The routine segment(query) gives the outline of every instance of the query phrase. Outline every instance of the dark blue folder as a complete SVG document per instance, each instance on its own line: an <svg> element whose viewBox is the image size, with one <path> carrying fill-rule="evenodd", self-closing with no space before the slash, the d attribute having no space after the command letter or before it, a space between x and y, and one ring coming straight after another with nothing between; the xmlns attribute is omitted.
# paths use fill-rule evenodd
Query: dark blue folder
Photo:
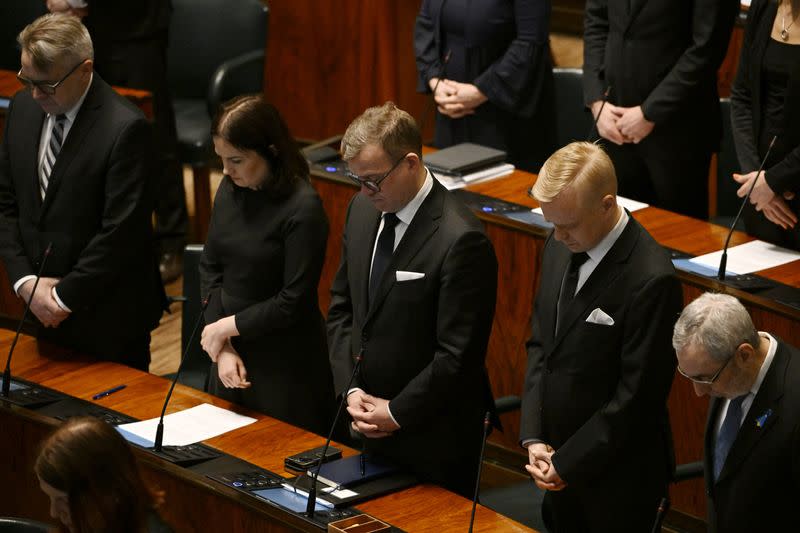
<svg viewBox="0 0 800 533"><path fill-rule="evenodd" d="M399 471L398 467L375 458L367 456L365 460L363 477L361 471L361 454L329 462L322 465L317 479L327 485L341 487L348 487L390 475Z"/></svg>

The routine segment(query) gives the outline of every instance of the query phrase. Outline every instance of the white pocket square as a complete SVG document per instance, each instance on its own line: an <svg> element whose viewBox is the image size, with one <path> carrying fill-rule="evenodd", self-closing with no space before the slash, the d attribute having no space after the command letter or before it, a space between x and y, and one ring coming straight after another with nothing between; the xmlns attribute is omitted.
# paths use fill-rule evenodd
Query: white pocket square
<svg viewBox="0 0 800 533"><path fill-rule="evenodd" d="M615 323L612 317L599 308L595 308L586 319L586 323L592 323L596 324L609 326L613 326Z"/></svg>
<svg viewBox="0 0 800 533"><path fill-rule="evenodd" d="M399 282L420 279L425 277L425 274L420 272L405 271L401 271L397 270L396 273L396 281Z"/></svg>

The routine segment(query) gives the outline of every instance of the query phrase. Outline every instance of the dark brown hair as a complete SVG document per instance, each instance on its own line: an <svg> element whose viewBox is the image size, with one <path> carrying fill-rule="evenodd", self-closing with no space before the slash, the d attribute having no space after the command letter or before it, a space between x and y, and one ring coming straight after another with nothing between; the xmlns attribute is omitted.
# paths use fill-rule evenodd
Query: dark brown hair
<svg viewBox="0 0 800 533"><path fill-rule="evenodd" d="M267 102L262 95L243 95L222 104L212 123L211 134L223 139L239 150L253 150L269 163L269 176L262 189L274 197L282 197L288 194L297 180L308 180L309 168L307 162L300 152L285 123L275 106Z"/></svg>
<svg viewBox="0 0 800 533"><path fill-rule="evenodd" d="M115 531L137 533L144 531L149 513L154 511L161 501L161 494L148 489L142 479L133 452L122 436L111 426L95 417L73 418L63 425L44 441L35 463L34 471L40 479L54 488L67 494L72 524L77 533Z"/></svg>

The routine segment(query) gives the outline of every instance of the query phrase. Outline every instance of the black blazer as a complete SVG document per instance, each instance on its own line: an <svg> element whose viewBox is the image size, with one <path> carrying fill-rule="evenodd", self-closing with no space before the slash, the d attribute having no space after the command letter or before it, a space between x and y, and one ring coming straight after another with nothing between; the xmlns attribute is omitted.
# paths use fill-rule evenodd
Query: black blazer
<svg viewBox="0 0 800 533"><path fill-rule="evenodd" d="M666 143L668 148L702 145L713 149L718 147L721 132L716 73L725 55L739 5L739 0L587 0L585 13L584 54L584 99L587 106L601 98L607 87L611 86L609 102L626 107L641 105L646 119L657 123L652 135Z"/></svg>
<svg viewBox="0 0 800 533"><path fill-rule="evenodd" d="M635 509L636 502L655 506L671 476L674 463L666 404L676 364L671 347L672 327L682 307L681 290L668 255L632 216L621 235L585 283L567 310L558 334L554 332L556 311L562 280L572 253L551 235L544 246L540 287L534 302L531 337L527 344L528 361L521 416L520 440L538 439L556 448L553 460L558 472L578 498L591 498L605 514L622 500ZM614 324L610 326L587 322L587 318L597 307L613 318Z"/></svg>
<svg viewBox="0 0 800 533"><path fill-rule="evenodd" d="M731 92L731 116L735 145L742 173L757 170L765 154L759 153L758 142L762 127L763 95L762 64L777 9L777 2L765 0L755 0L750 7L737 73ZM771 188L778 193L789 191L797 192L800 187L800 128L796 127L800 119L800 63L790 74L786 91L784 114L784 138L782 144L793 148L783 159L767 168L766 179Z"/></svg>
<svg viewBox="0 0 800 533"><path fill-rule="evenodd" d="M797 522L796 510L797 498L800 493L800 351L776 338L780 342L774 359L746 416L721 472L718 481L714 484L712 461L714 449L714 434L722 401L716 397L711 400L705 435L704 469L708 499L708 519L710 530L728 533L760 531L786 531L793 528L789 525Z"/></svg>
<svg viewBox="0 0 800 533"><path fill-rule="evenodd" d="M344 394L354 366L353 354L364 353L356 385L371 394L390 400L391 413L402 428L386 439L366 439L369 449L383 454L434 481L446 484L474 468L464 460L477 460L482 416L493 404L484 362L495 307L497 266L493 248L476 217L434 178L433 188L420 207L394 253L370 307L367 294L372 253L381 214L361 193L354 197L347 212L343 240L342 259L331 289L331 303L328 315L329 350L336 394ZM426 274L422 279L396 282L396 271L412 271Z"/></svg>
<svg viewBox="0 0 800 533"><path fill-rule="evenodd" d="M153 251L151 220L153 191L151 181L153 159L151 129L139 110L115 92L96 74L55 164L44 203L39 195L37 165L40 136L45 114L26 89L15 95L10 107L0 157L0 253L12 284L25 275L35 274L48 241L54 244L43 275L62 278L57 287L58 295L73 312L57 329L43 332L56 341L99 357L126 361L126 342L140 339L157 325L166 302Z"/></svg>

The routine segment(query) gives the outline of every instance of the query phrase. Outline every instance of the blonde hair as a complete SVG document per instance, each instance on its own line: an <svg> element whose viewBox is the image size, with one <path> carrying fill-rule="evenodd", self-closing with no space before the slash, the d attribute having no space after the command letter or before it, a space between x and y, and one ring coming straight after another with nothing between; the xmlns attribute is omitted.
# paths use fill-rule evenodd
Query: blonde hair
<svg viewBox="0 0 800 533"><path fill-rule="evenodd" d="M368 108L349 125L342 139L341 146L342 157L346 161L353 159L366 146L372 144L378 145L393 159L398 159L411 151L422 158L422 141L421 134L416 122L410 114L400 109L392 102L387 102L383 105Z"/></svg>
<svg viewBox="0 0 800 533"><path fill-rule="evenodd" d="M574 183L575 187L601 197L608 194L617 195L617 183L615 170L610 158L600 146L587 142L573 142L560 149L550 156L541 168L539 176L531 191L534 197L540 202L551 202L564 190Z"/></svg>
<svg viewBox="0 0 800 533"><path fill-rule="evenodd" d="M83 60L94 58L93 45L88 31L76 16L57 13L50 13L38 18L22 30L17 37L17 41L23 51L27 52L30 56L34 66L39 70L49 70L53 65L62 61L75 64Z"/></svg>

